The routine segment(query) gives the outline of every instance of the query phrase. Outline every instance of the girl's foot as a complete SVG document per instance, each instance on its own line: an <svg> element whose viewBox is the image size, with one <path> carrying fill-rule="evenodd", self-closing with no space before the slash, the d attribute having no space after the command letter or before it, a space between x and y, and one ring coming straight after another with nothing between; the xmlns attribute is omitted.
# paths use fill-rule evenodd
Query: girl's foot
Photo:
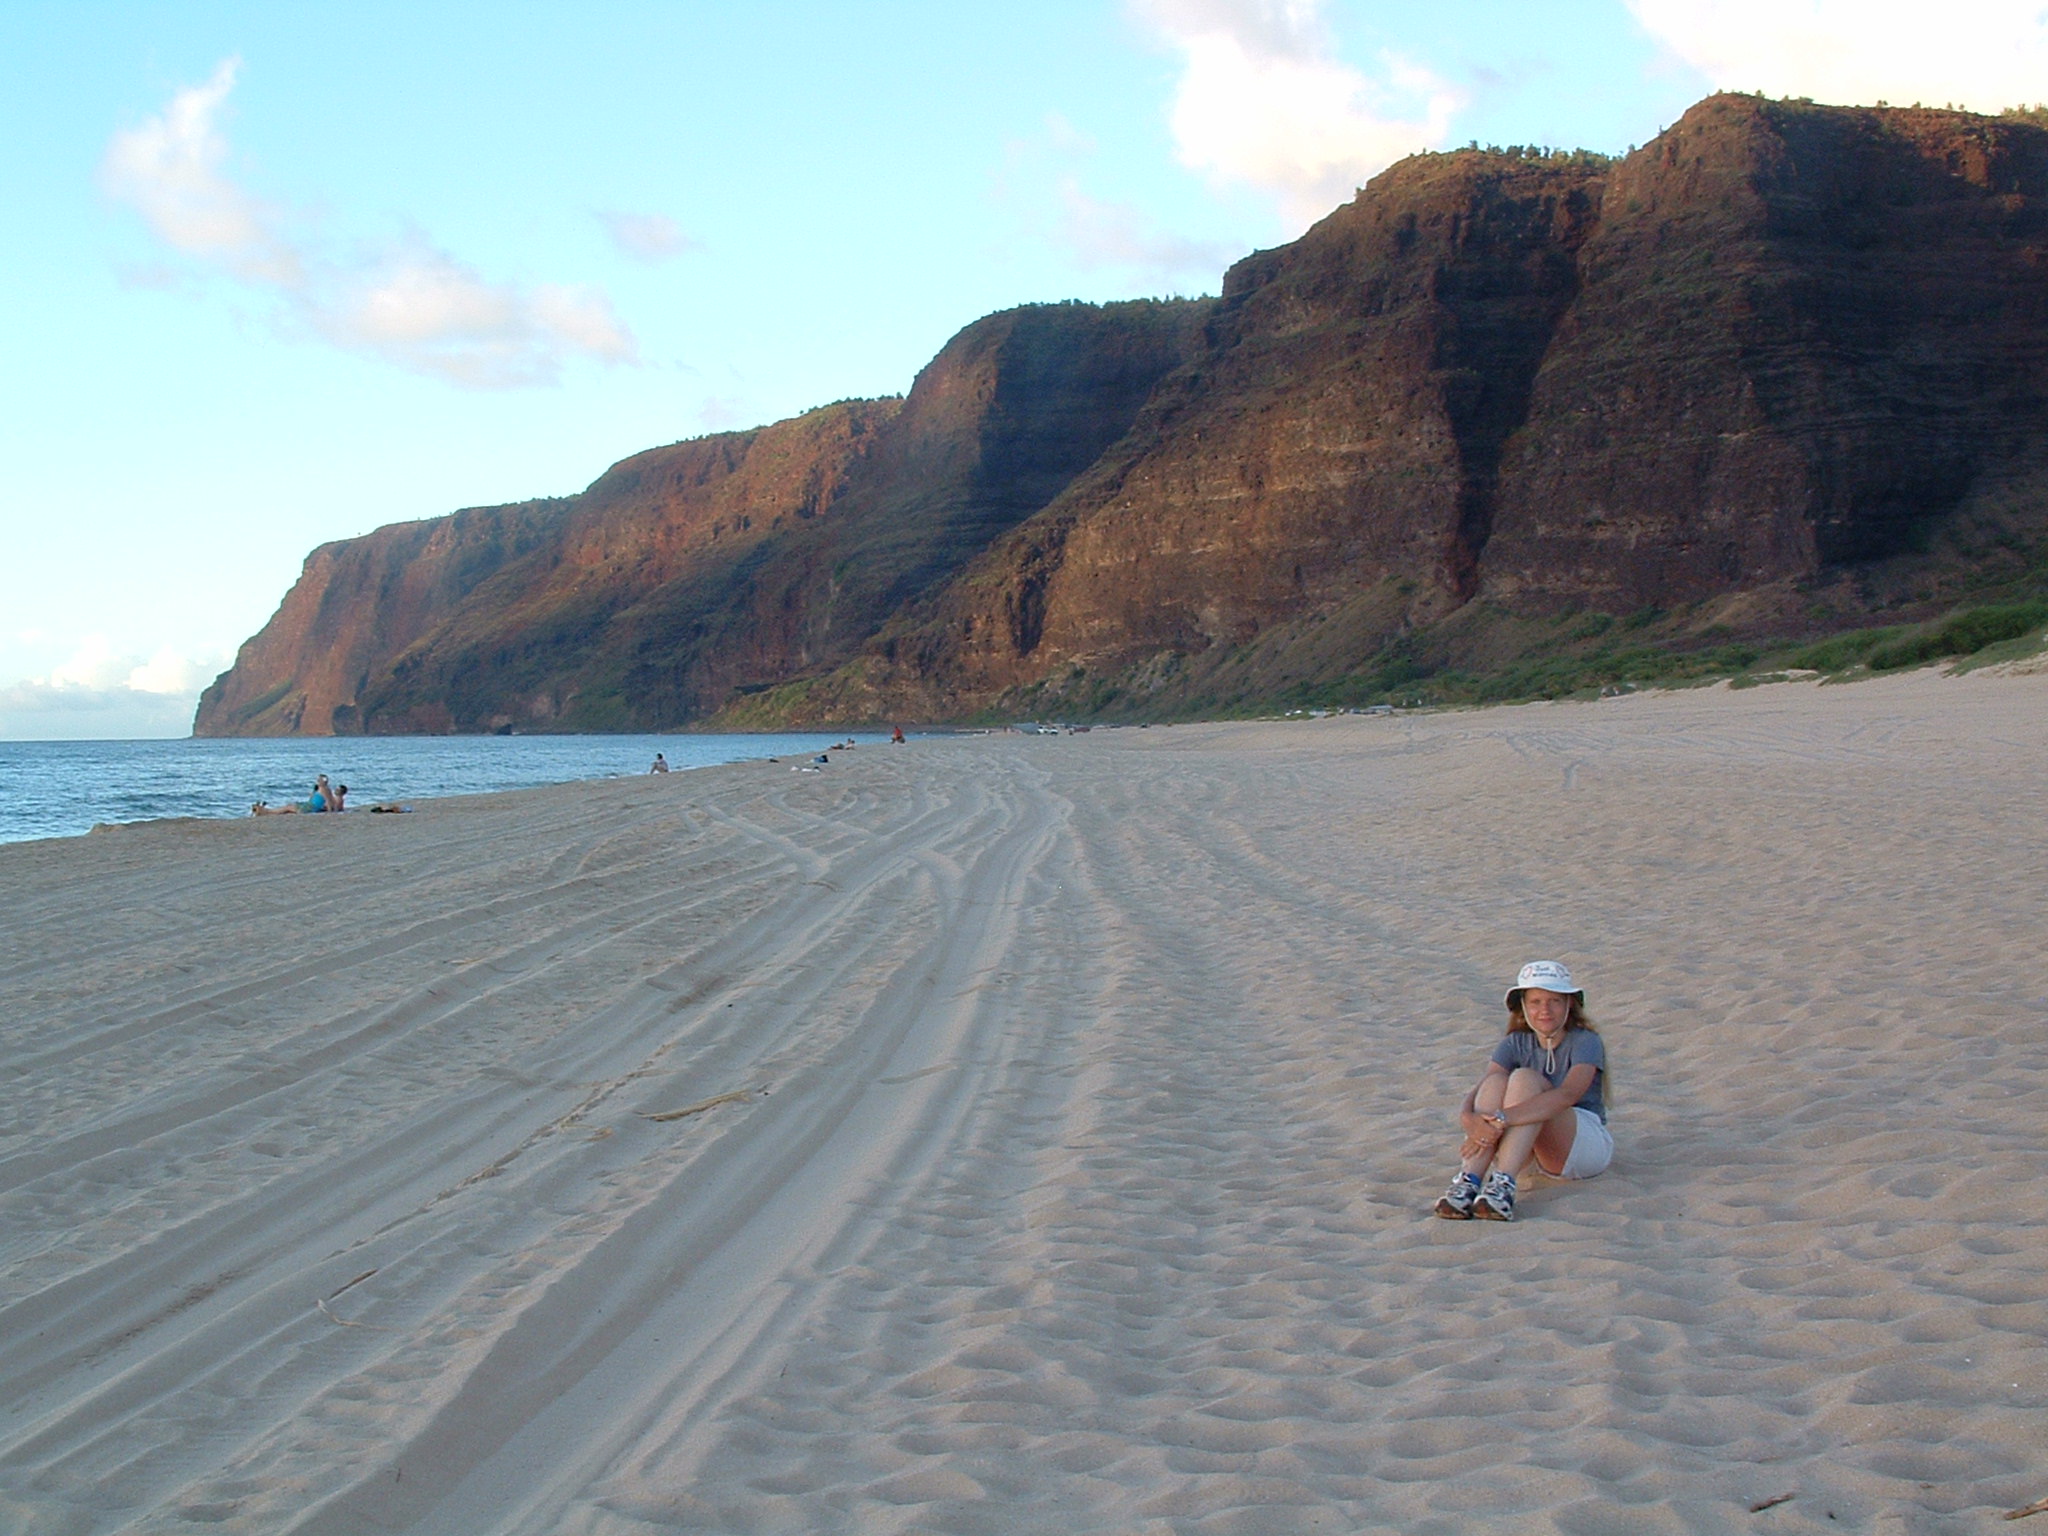
<svg viewBox="0 0 2048 1536"><path fill-rule="evenodd" d="M1455 1176L1447 1190L1435 1203L1433 1208L1436 1215L1449 1219L1468 1220L1473 1217L1475 1203L1480 1193L1480 1184L1474 1176L1462 1172Z"/></svg>
<svg viewBox="0 0 2048 1536"><path fill-rule="evenodd" d="M1483 1189L1479 1192L1472 1214L1478 1217L1506 1222L1514 1220L1517 1188L1515 1177L1497 1169L1488 1178Z"/></svg>

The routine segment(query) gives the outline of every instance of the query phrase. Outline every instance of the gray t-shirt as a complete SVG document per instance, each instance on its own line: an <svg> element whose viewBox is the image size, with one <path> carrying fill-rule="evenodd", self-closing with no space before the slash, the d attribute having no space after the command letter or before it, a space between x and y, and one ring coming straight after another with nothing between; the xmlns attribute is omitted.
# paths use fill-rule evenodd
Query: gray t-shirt
<svg viewBox="0 0 2048 1536"><path fill-rule="evenodd" d="M1560 1084L1572 1065L1589 1064L1597 1068L1592 1085L1576 1105L1593 1113L1606 1122L1603 1094L1605 1058L1603 1038L1590 1029L1570 1028L1554 1052L1546 1051L1534 1032L1514 1031L1505 1036L1492 1054L1491 1060L1510 1071L1527 1066L1541 1072L1553 1088Z"/></svg>

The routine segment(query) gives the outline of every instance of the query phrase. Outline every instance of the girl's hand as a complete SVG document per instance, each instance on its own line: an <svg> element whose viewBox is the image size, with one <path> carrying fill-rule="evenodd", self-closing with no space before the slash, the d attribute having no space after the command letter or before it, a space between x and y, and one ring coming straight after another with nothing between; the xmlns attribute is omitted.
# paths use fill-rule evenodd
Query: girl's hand
<svg viewBox="0 0 2048 1536"><path fill-rule="evenodd" d="M1490 1119L1474 1116L1475 1124L1467 1127L1466 1139L1460 1151L1461 1159L1475 1156L1482 1152L1489 1152L1498 1144L1505 1128Z"/></svg>

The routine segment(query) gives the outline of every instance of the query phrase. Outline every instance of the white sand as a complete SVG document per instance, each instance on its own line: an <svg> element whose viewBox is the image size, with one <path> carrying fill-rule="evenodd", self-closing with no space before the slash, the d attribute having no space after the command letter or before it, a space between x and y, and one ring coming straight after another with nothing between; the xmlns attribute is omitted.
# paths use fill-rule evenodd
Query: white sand
<svg viewBox="0 0 2048 1536"><path fill-rule="evenodd" d="M1431 716L866 746L815 776L765 764L441 803L414 815L169 824L0 850L0 1532L636 1533L655 1532L1984 1532L2048 1484L2048 678L1920 675L1845 688L1793 685ZM1498 1034L1503 981L1530 956L1566 958L1587 984L1615 1061L1616 1166L1589 1186L1533 1185L1513 1226L1429 1217L1453 1156L1452 1108ZM745 1090L691 1117L646 1118Z"/></svg>

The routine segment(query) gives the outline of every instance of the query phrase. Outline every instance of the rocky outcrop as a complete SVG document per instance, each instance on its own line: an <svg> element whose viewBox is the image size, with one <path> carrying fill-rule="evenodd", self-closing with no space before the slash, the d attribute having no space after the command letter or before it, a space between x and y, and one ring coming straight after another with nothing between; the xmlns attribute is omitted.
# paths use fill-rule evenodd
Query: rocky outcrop
<svg viewBox="0 0 2048 1536"><path fill-rule="evenodd" d="M620 465L578 499L474 512L317 551L284 608L202 703L199 730L528 729L952 716L1053 700L1074 712L1212 704L1351 675L1393 643L1479 644L1492 616L1588 609L1665 625L1793 625L1822 608L1838 623L2048 535L2048 129L2025 120L1716 96L1630 157L1464 151L1403 161L1293 244L1239 262L1212 303L1031 308L989 318L955 337L902 401L842 405L766 429L667 448Z"/></svg>
<svg viewBox="0 0 2048 1536"><path fill-rule="evenodd" d="M672 703L673 678L639 676L650 649L702 663L687 643L708 633L729 641L710 662L731 669L750 665L749 645L774 647L764 635L716 636L750 576L819 521L827 519L903 404L891 401L842 403L757 431L720 435L650 451L617 464L580 496L565 501L549 535L517 562L509 563L418 633L394 632L384 666L365 676L335 717L337 731L379 733L637 728L661 717L651 710L690 714L688 702Z"/></svg>
<svg viewBox="0 0 2048 1536"><path fill-rule="evenodd" d="M949 579L998 535L1043 507L1124 432L1158 380L1179 365L1197 338L1206 302L1034 306L986 318L955 337L900 400L840 403L770 427L681 443L623 460L578 497L391 527L317 551L278 612L201 700L195 734L641 729L689 721L740 695L852 658L890 615Z"/></svg>
<svg viewBox="0 0 2048 1536"><path fill-rule="evenodd" d="M1460 152L1399 164L1292 246L1252 257L1231 272L1203 354L1163 385L1121 449L981 559L935 610L894 626L858 664L801 689L792 705L823 715L947 714L999 700L1085 711L1152 701L1270 697L1289 684L1345 676L1387 643L1468 608L1662 613L1745 592L1779 591L1754 611L1779 624L1800 605L1783 594L1902 558L1938 566L1942 538L1998 506L2005 538L2042 535L2041 445L2048 442L2048 133L2033 124L1952 112L1840 109L1727 95L1706 100L1657 141L1621 162ZM1838 621L1858 596L1834 593Z"/></svg>
<svg viewBox="0 0 2048 1536"><path fill-rule="evenodd" d="M1917 552L1966 499L2029 470L2048 412L2048 133L2033 125L1942 111L1840 109L1717 96L1609 174L1600 229L1583 249L1581 292L1542 369L1510 461L1486 562L1490 593L1548 593L1620 612Z"/></svg>
<svg viewBox="0 0 2048 1536"><path fill-rule="evenodd" d="M268 624L241 647L234 665L202 693L195 735L328 735L337 729L336 711L348 711L361 688L400 651L454 611L490 576L545 544L564 511L559 501L536 501L508 507L466 509L443 518L388 526L363 537L322 545L310 554L299 577Z"/></svg>
<svg viewBox="0 0 2048 1536"><path fill-rule="evenodd" d="M1597 163L1469 153L1405 161L1291 247L1249 258L1231 271L1200 357L1162 385L1129 436L1057 502L995 547L922 625L885 639L866 673L885 695L944 713L951 698L981 699L1057 671L1109 675L1162 654L1194 656L1244 646L1276 622L1377 596L1379 628L1429 622L1471 597L1499 490L1501 454L1525 416L1533 380L1578 286L1577 251L1597 224L1602 186Z"/></svg>

